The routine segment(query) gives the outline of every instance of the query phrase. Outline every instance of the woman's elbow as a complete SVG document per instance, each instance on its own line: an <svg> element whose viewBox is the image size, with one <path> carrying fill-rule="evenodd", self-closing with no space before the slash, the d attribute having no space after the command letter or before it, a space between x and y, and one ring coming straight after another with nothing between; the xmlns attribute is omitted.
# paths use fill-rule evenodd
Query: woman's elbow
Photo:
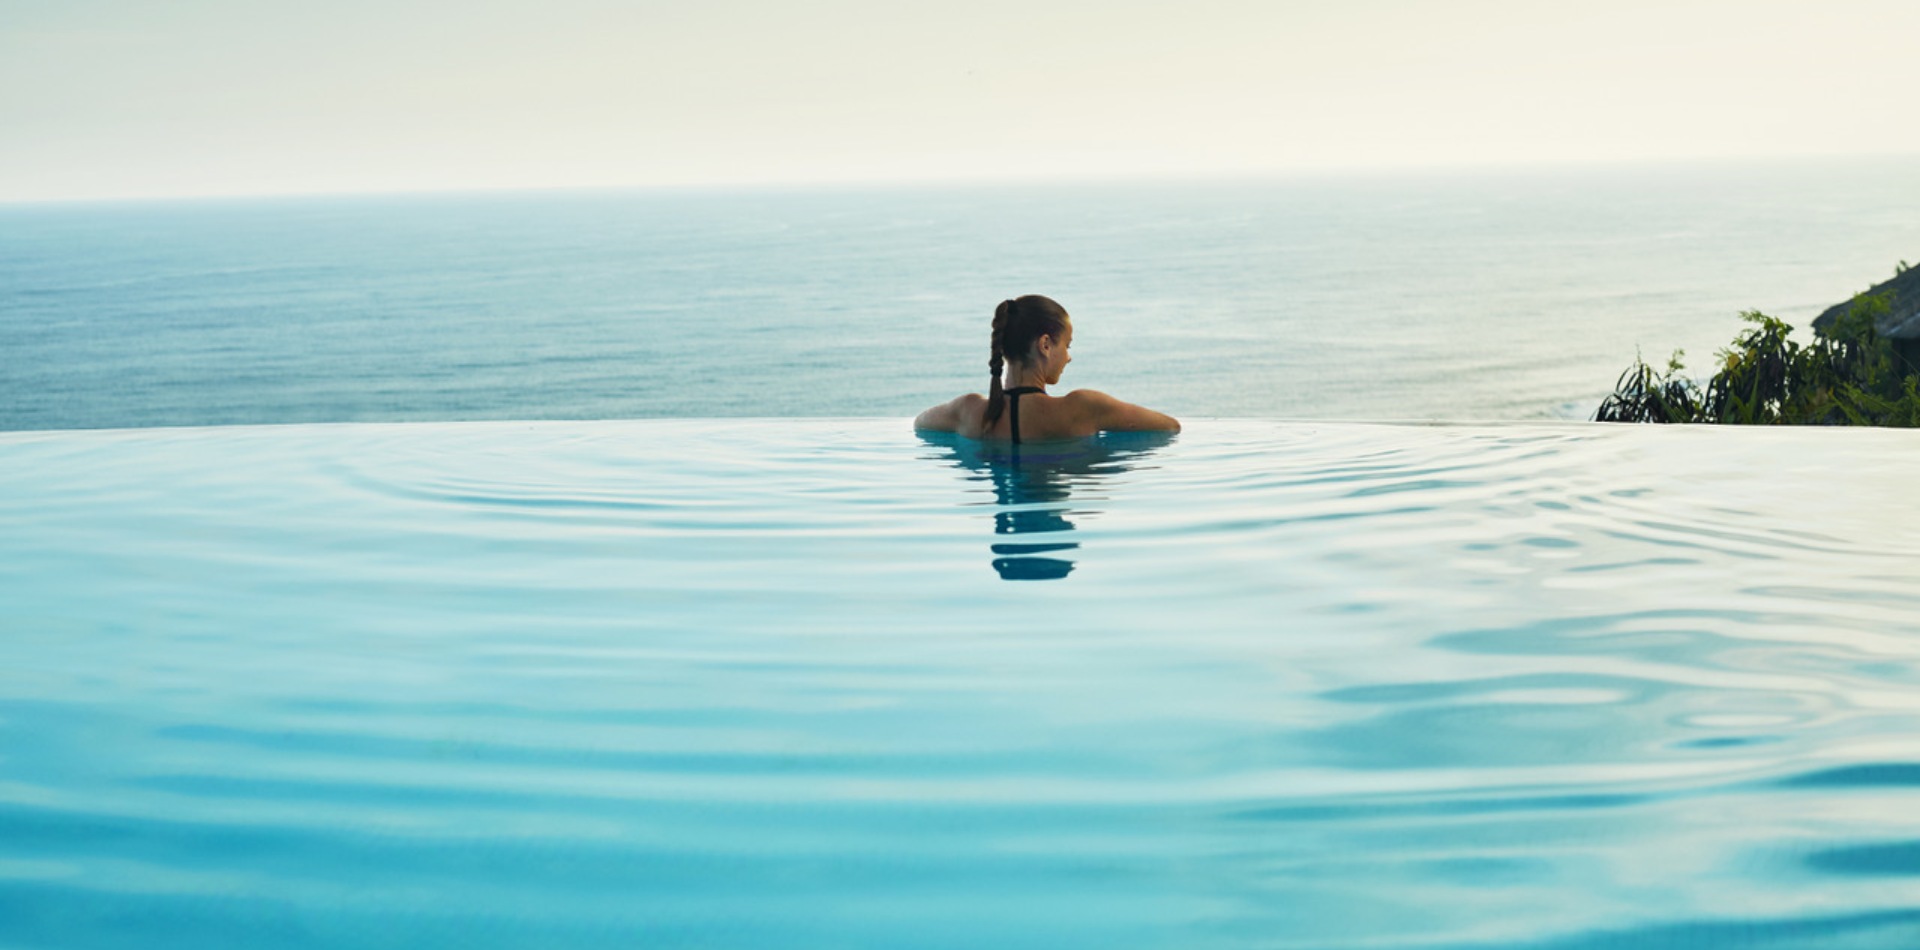
<svg viewBox="0 0 1920 950"><path fill-rule="evenodd" d="M953 403L944 403L925 410L914 419L914 426L916 430L951 432L958 430L955 419L956 415Z"/></svg>

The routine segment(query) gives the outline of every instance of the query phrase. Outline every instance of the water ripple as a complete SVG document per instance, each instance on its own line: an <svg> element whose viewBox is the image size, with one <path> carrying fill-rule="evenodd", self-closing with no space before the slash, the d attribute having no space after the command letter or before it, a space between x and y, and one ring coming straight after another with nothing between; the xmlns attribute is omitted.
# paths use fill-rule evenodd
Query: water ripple
<svg viewBox="0 0 1920 950"><path fill-rule="evenodd" d="M1904 946L1919 930L1920 828L1907 799L1920 781L1920 532L1905 530L1912 434L1535 426L1395 426L1196 421L1177 437L1122 436L1021 449L913 435L900 420L687 420L633 423L475 423L0 434L0 905L0 944L146 947L157 932L192 946L526 945L1295 947Z"/></svg>

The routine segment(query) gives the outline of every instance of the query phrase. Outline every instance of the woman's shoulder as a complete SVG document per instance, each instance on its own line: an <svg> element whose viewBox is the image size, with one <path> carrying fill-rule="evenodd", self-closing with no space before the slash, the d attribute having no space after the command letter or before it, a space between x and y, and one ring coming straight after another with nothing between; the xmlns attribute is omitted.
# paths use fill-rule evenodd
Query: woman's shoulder
<svg viewBox="0 0 1920 950"><path fill-rule="evenodd" d="M1078 418L1100 430L1138 430L1179 431L1179 422L1169 415L1126 402L1099 390L1081 389L1068 393L1063 399L1069 410Z"/></svg>
<svg viewBox="0 0 1920 950"><path fill-rule="evenodd" d="M987 403L986 397L976 393L967 393L922 412L915 420L915 428L933 431L957 432L965 434L978 429Z"/></svg>
<svg viewBox="0 0 1920 950"><path fill-rule="evenodd" d="M1075 415L1098 421L1117 407L1129 405L1103 391L1089 389L1076 389L1060 397L1062 405Z"/></svg>
<svg viewBox="0 0 1920 950"><path fill-rule="evenodd" d="M1062 398L1074 404L1095 406L1111 404L1119 401L1114 397L1100 390L1086 389L1076 389L1065 394Z"/></svg>

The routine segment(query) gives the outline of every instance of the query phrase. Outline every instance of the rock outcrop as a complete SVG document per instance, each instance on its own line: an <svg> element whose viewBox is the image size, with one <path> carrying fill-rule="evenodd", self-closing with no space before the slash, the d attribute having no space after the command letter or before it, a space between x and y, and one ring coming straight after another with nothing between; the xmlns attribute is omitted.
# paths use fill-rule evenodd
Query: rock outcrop
<svg viewBox="0 0 1920 950"><path fill-rule="evenodd" d="M1883 338L1895 341L1920 341L1920 266L1907 267L1903 262L1902 269L1891 279L1870 287L1866 293L1886 296L1890 306L1888 312L1876 321L1876 331ZM1850 299L1829 308L1812 321L1815 331L1825 331L1847 313L1852 303ZM1906 346L1914 346L1915 342L1908 342Z"/></svg>

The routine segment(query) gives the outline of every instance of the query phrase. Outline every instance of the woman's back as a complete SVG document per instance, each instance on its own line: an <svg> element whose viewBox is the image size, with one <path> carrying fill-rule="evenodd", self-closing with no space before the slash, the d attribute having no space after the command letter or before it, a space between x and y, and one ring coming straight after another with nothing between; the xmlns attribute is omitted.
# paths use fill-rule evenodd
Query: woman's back
<svg viewBox="0 0 1920 950"><path fill-rule="evenodd" d="M970 402L967 423L958 433L978 439L1032 442L1079 438L1092 435L1102 430L1101 420L1089 410L1102 398L1112 401L1110 397L1088 391L1075 391L1059 398L1039 390L1009 391L1005 394L1006 404L999 417L989 422L985 418L988 400L976 395Z"/></svg>

